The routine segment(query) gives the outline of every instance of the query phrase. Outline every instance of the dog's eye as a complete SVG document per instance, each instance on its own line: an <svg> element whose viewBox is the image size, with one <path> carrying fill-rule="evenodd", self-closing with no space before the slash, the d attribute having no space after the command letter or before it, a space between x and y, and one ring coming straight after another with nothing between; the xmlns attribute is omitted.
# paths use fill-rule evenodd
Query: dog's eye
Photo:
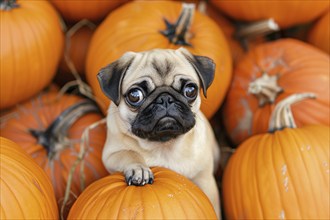
<svg viewBox="0 0 330 220"><path fill-rule="evenodd" d="M188 97L189 101L193 101L197 96L197 91L198 93L197 86L197 85L192 83L188 83L183 89L183 94L187 99Z"/></svg>
<svg viewBox="0 0 330 220"><path fill-rule="evenodd" d="M136 107L142 104L143 99L144 101L144 96L142 91L141 90L137 88L134 88L130 90L129 91L126 96L126 99L129 104L134 107Z"/></svg>

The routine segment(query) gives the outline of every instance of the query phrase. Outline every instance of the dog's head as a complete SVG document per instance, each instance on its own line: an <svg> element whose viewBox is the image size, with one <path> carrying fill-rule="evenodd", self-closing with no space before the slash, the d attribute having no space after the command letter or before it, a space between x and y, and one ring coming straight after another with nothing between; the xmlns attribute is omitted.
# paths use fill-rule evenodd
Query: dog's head
<svg viewBox="0 0 330 220"><path fill-rule="evenodd" d="M157 49L140 53L128 52L116 61L101 69L98 75L98 80L103 91L118 107L120 116L127 126L127 130L140 138L156 141L165 142L189 131L195 124L195 114L199 110L201 102L200 89L202 89L205 96L207 89L213 81L215 65L211 59L203 56L195 56L190 54L184 47L176 50L162 49Z"/></svg>

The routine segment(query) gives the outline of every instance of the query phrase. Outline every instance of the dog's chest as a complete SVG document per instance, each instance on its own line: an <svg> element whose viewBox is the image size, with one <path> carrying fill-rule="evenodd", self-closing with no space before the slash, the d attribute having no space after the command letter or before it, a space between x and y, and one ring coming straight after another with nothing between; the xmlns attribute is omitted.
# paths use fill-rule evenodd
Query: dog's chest
<svg viewBox="0 0 330 220"><path fill-rule="evenodd" d="M208 158L208 154L203 153L202 150L194 146L190 146L190 148L187 146L176 146L171 149L157 149L153 151L146 154L144 158L146 162L149 167L159 166L168 168L177 172L189 178L194 178L196 174L200 171L204 169L205 161L211 162L212 157ZM207 156L205 157L201 155Z"/></svg>

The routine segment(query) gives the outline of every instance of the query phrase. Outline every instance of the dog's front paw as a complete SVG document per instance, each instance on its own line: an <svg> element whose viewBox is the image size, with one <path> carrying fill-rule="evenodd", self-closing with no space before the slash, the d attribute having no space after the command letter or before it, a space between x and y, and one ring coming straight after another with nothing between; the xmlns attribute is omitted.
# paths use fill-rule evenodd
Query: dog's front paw
<svg viewBox="0 0 330 220"><path fill-rule="evenodd" d="M152 184L154 180L154 177L152 172L149 167L145 166L142 164L132 164L124 170L125 179L127 184L130 185L142 186L146 184Z"/></svg>

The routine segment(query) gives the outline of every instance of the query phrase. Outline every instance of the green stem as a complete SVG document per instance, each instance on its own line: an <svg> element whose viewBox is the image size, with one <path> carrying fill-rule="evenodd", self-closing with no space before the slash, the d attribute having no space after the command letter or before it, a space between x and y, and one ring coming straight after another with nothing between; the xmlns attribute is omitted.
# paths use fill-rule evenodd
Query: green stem
<svg viewBox="0 0 330 220"><path fill-rule="evenodd" d="M193 35L189 32L194 16L195 8L195 4L191 3L183 3L183 6L180 14L178 19L177 20L174 24L170 23L165 17L164 20L167 29L159 32L168 38L170 42L176 45L192 46L189 42L189 40L192 36Z"/></svg>
<svg viewBox="0 0 330 220"><path fill-rule="evenodd" d="M14 8L18 8L19 6L16 1L17 0L0 0L0 10L3 10L8 11Z"/></svg>

